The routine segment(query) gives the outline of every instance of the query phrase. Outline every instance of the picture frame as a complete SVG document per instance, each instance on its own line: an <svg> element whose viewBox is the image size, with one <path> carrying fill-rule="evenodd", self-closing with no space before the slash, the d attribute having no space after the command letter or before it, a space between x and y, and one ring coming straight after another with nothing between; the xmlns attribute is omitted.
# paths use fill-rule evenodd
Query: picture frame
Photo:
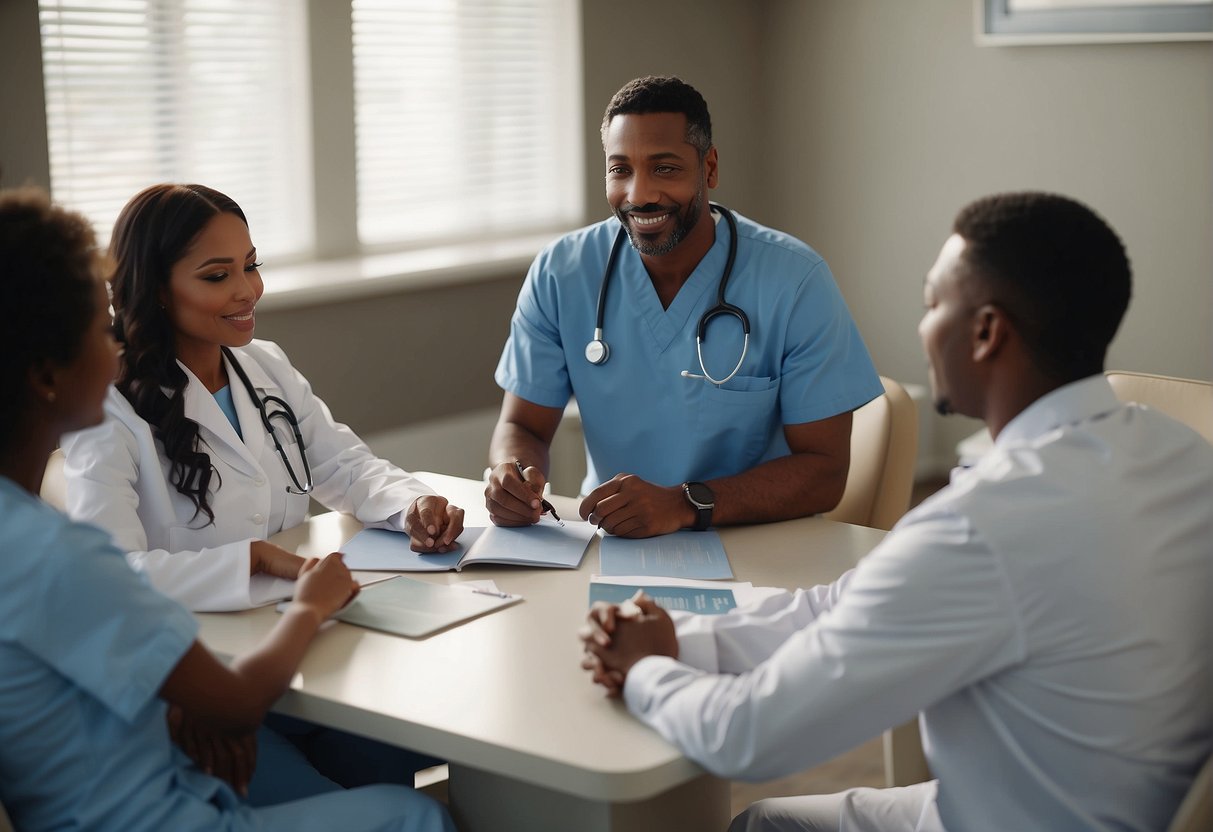
<svg viewBox="0 0 1213 832"><path fill-rule="evenodd" d="M978 45L986 46L1191 41L1213 41L1213 0L975 0L975 39Z"/></svg>

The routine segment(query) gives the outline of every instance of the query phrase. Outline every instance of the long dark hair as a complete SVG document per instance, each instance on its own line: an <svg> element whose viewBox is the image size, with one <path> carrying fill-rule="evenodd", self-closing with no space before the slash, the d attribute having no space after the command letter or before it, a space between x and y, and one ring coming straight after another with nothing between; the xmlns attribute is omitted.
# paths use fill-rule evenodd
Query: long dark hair
<svg viewBox="0 0 1213 832"><path fill-rule="evenodd" d="M176 361L175 332L162 303L172 268L211 219L222 213L232 213L248 224L243 211L229 196L198 184L161 184L144 189L127 203L116 222L110 242L110 255L116 265L112 285L116 339L124 345L117 383L118 390L128 399L138 415L151 425L171 464L170 483L193 502L196 516L201 511L213 524L214 513L209 504L208 489L215 470L207 453L199 447L199 425L184 415L184 391L188 378Z"/></svg>

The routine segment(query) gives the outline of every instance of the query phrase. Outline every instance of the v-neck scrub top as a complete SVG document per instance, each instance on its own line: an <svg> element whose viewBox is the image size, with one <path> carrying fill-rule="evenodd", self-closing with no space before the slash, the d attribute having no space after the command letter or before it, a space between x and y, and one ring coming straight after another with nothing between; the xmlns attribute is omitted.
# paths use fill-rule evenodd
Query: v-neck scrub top
<svg viewBox="0 0 1213 832"><path fill-rule="evenodd" d="M589 364L583 352L594 333L598 296L609 251L620 225L614 217L557 239L537 256L526 277L495 377L501 388L539 406L561 408L575 395L579 405L587 449L586 493L619 473L631 473L660 486L730 476L790 453L782 426L816 421L854 410L882 393L883 387L826 262L805 243L737 215L738 249L725 300L745 311L751 324L750 345L738 374L723 385L681 376L682 371L702 375L695 344L699 318L714 305L728 253L729 227L717 222L716 240L666 310L662 306L638 252L626 242L621 249L606 297L604 336L611 353L604 365ZM710 322L703 346L703 361L712 377L727 377L743 352L743 330L736 317L721 315Z"/></svg>

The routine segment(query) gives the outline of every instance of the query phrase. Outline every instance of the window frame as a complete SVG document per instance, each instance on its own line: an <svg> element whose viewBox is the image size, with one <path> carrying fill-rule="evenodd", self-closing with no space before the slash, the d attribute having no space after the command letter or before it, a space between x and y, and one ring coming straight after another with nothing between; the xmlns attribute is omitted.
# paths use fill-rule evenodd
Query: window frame
<svg viewBox="0 0 1213 832"><path fill-rule="evenodd" d="M1007 0L974 0L975 39L978 46L997 46L1174 41L1213 41L1213 4L1204 3L1190 4L1151 0L1107 6L1020 10L1013 10Z"/></svg>

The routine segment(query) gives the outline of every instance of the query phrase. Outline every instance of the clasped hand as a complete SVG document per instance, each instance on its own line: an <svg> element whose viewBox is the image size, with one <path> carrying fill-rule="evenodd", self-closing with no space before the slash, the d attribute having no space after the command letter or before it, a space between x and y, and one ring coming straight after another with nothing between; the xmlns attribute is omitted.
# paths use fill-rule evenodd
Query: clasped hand
<svg viewBox="0 0 1213 832"><path fill-rule="evenodd" d="M582 640L585 654L580 666L591 673L592 681L605 687L608 697L616 698L621 696L627 675L636 663L647 656L660 655L677 658L679 651L673 622L668 613L647 596L641 595L635 599L631 616L621 611L621 606L597 601L587 614L587 622L579 631L578 636Z"/></svg>

